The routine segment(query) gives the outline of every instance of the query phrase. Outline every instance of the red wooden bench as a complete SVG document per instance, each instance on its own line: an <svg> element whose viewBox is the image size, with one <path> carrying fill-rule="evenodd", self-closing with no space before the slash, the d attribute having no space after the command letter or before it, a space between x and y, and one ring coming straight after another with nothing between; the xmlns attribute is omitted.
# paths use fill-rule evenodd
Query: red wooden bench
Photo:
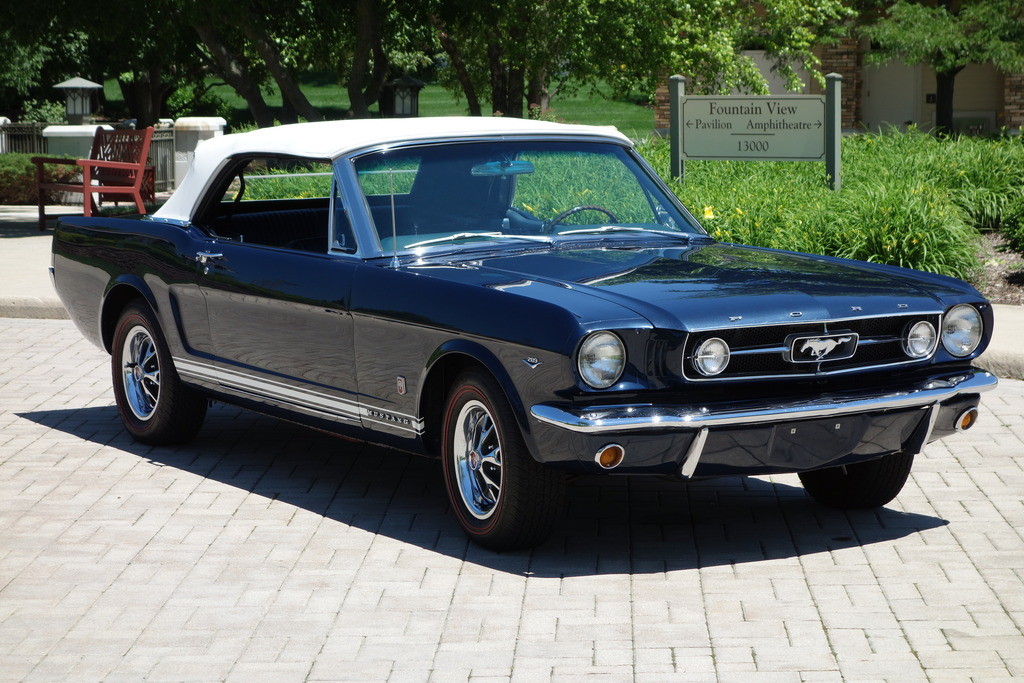
<svg viewBox="0 0 1024 683"><path fill-rule="evenodd" d="M67 159L43 157L34 157L30 160L36 165L36 176L39 223L39 229L44 231L46 218L45 209L47 191L83 193L84 216L91 216L97 209L96 201L117 200L131 197L140 213L146 213L145 201L154 202L155 192L153 167L147 165L153 128L149 127L142 130L111 130L97 129L90 154L89 159ZM76 165L82 168L82 183L44 182L44 168L46 164Z"/></svg>

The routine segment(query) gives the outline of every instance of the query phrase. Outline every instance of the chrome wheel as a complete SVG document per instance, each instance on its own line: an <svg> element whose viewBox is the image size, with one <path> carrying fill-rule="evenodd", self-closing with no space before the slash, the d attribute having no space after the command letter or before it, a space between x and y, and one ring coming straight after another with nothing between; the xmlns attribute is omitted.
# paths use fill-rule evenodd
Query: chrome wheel
<svg viewBox="0 0 1024 683"><path fill-rule="evenodd" d="M500 498L502 482L502 464L501 445L497 428L493 418L484 404L477 400L470 400L461 408L456 421L452 454L454 470L461 499L468 511L479 520L486 520L494 513Z"/></svg>
<svg viewBox="0 0 1024 683"><path fill-rule="evenodd" d="M158 404L160 397L160 371L157 347L148 330L139 324L129 330L122 348L121 363L124 395L128 406L137 419L145 421L151 418Z"/></svg>

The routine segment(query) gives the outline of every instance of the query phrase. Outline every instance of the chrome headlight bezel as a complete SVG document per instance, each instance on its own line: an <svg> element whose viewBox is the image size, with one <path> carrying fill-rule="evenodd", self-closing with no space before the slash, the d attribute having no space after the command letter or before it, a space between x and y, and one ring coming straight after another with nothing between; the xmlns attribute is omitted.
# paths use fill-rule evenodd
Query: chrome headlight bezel
<svg viewBox="0 0 1024 683"><path fill-rule="evenodd" d="M903 340L903 349L907 356L916 360L926 359L933 355L939 342L939 335L933 324L927 320L919 320L906 328Z"/></svg>
<svg viewBox="0 0 1024 683"><path fill-rule="evenodd" d="M976 351L981 342L984 335L984 322L980 311L975 307L969 304L958 304L949 309L943 317L940 336L943 347L951 355L958 358L967 357Z"/></svg>
<svg viewBox="0 0 1024 683"><path fill-rule="evenodd" d="M581 342L577 350L576 366L580 377L587 386L596 389L606 389L618 383L625 369L627 359L625 346L622 340L617 334L606 330L589 333ZM604 364L603 368L598 364Z"/></svg>
<svg viewBox="0 0 1024 683"><path fill-rule="evenodd" d="M719 375L728 367L731 353L727 342L718 337L712 337L703 341L695 348L691 361L692 367L704 377L713 377Z"/></svg>

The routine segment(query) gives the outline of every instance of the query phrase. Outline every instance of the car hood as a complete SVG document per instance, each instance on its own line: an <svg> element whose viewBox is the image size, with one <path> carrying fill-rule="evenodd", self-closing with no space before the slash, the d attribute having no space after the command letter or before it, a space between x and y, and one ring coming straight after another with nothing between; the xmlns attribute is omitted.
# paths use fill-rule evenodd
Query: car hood
<svg viewBox="0 0 1024 683"><path fill-rule="evenodd" d="M853 261L718 243L705 243L682 248L623 247L561 248L553 251L476 259L473 266L494 276L504 275L511 282L545 282L591 294L636 312L656 326L691 330L795 321L827 320L921 312L939 312L952 303L981 298L970 286L955 279L905 269Z"/></svg>

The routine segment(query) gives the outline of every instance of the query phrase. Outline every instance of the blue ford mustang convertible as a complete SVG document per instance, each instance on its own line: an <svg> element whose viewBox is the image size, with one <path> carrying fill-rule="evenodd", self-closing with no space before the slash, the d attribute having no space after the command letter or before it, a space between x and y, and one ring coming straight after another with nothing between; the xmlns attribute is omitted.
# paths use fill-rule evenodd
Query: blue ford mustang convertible
<svg viewBox="0 0 1024 683"><path fill-rule="evenodd" d="M697 477L795 472L816 501L838 507L880 507L897 496L917 454L929 441L969 428L976 420L980 393L995 386L995 377L970 365L992 335L992 307L969 285L947 277L873 264L719 243L713 241L615 129L492 118L437 118L300 124L219 137L201 144L184 181L164 207L144 219L68 218L59 223L53 242L53 274L57 291L80 331L111 354L114 396L126 429L139 441L157 445L187 441L199 432L210 399L239 405L336 433L440 458L453 513L471 539L493 549L512 549L540 542L559 519L566 476L573 472Z"/></svg>

